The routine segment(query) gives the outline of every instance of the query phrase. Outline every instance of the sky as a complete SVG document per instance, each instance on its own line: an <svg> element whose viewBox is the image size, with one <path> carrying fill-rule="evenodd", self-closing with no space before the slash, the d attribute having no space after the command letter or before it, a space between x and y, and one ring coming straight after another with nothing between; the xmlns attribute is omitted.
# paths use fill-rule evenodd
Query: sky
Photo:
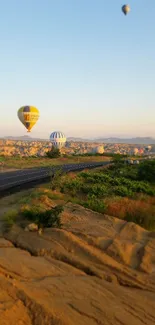
<svg viewBox="0 0 155 325"><path fill-rule="evenodd" d="M126 16L121 12L121 7L124 3L118 0L10 0L0 1L0 132L0 136L21 136L26 135L26 130L17 117L17 110L24 105L34 105L40 110L40 119L31 132L32 137L48 138L52 131L61 130L67 137L71 136L88 138L116 136L122 137L139 136L150 136L155 138L155 0L128 0L132 11Z"/></svg>

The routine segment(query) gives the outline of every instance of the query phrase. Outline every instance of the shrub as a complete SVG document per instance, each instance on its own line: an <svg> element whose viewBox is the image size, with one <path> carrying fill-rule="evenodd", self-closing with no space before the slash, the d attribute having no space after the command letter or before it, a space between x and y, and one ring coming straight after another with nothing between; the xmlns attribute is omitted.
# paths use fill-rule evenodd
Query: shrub
<svg viewBox="0 0 155 325"><path fill-rule="evenodd" d="M4 227L4 231L6 231L10 229L15 223L17 219L18 215L18 211L14 209L15 210L11 210L5 213L4 218L5 222Z"/></svg>
<svg viewBox="0 0 155 325"><path fill-rule="evenodd" d="M122 196L122 197L133 196L133 192L125 186L121 185L116 187L115 187L114 191L115 195Z"/></svg>
<svg viewBox="0 0 155 325"><path fill-rule="evenodd" d="M114 166L119 166L123 164L124 162L124 156L123 156L120 154L114 154L113 159L112 159L114 164L116 165Z"/></svg>
<svg viewBox="0 0 155 325"><path fill-rule="evenodd" d="M132 180L138 180L138 175L137 177L138 173L138 169L136 165L131 165L133 166L126 166L122 169L123 175L124 177L129 179Z"/></svg>
<svg viewBox="0 0 155 325"><path fill-rule="evenodd" d="M63 207L59 205L49 210L44 211L40 211L40 210L36 208L30 209L24 209L26 210L22 211L22 215L27 219L37 224L39 228L47 228L51 227L56 228L61 228L61 220L60 215L63 211Z"/></svg>
<svg viewBox="0 0 155 325"><path fill-rule="evenodd" d="M61 187L61 192L66 193L70 192L72 196L76 195L77 193L81 191L83 187L83 183L81 179L78 177L74 178L73 179L62 182Z"/></svg>
<svg viewBox="0 0 155 325"><path fill-rule="evenodd" d="M138 176L139 180L145 180L150 182L151 183L155 183L155 160L151 161L146 161L139 165L138 172Z"/></svg>
<svg viewBox="0 0 155 325"><path fill-rule="evenodd" d="M81 172L80 175L83 179L84 178L85 181L89 183L94 183L99 182L97 183L107 182L107 183L109 182L111 178L107 173L105 174L104 172L92 173Z"/></svg>
<svg viewBox="0 0 155 325"><path fill-rule="evenodd" d="M90 194L94 195L99 198L100 198L107 195L108 193L107 186L100 184L95 184L91 187Z"/></svg>
<svg viewBox="0 0 155 325"><path fill-rule="evenodd" d="M53 146L51 150L46 153L47 157L50 158L59 158L61 155L60 150L57 148Z"/></svg>
<svg viewBox="0 0 155 325"><path fill-rule="evenodd" d="M96 197L95 195L88 195L87 201L83 203L84 207L85 207L100 213L104 213L106 209L106 207L105 203L97 198Z"/></svg>
<svg viewBox="0 0 155 325"><path fill-rule="evenodd" d="M149 183L145 182L132 182L130 186L130 188L131 188L133 192L148 194L148 195L153 196L155 195L155 190L151 187Z"/></svg>
<svg viewBox="0 0 155 325"><path fill-rule="evenodd" d="M56 188L60 186L60 185L62 173L62 169L60 168L54 171L51 170L49 174L51 177L51 183L50 188L53 190L58 189Z"/></svg>

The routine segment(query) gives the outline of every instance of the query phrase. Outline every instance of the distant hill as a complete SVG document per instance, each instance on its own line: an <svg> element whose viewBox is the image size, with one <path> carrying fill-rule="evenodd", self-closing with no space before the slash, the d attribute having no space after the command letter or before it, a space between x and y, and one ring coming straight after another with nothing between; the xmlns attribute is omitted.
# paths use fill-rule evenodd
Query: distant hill
<svg viewBox="0 0 155 325"><path fill-rule="evenodd" d="M150 137L145 137L127 138L117 138L113 137L107 138L100 138L90 139L86 139L70 137L66 139L68 140L66 141L83 142L88 142L105 143L114 143L131 144L155 144L155 139Z"/></svg>
<svg viewBox="0 0 155 325"><path fill-rule="evenodd" d="M77 142L90 142L95 140L87 139L72 137L68 137L67 140L69 143L70 141Z"/></svg>
<svg viewBox="0 0 155 325"><path fill-rule="evenodd" d="M48 139L33 138L29 136L25 135L26 136L7 136L2 138L2 139L9 140L24 141L48 141Z"/></svg>
<svg viewBox="0 0 155 325"><path fill-rule="evenodd" d="M101 138L103 137L91 139L86 139L78 137L68 137L67 140L69 143L70 141L77 142L87 142L106 143L131 144L145 144L143 145L155 144L155 138L148 137L144 137L126 138L117 138L117 137ZM31 138L30 136L26 135L24 136L16 136L18 137L8 136L2 138L5 139L12 140L27 141L49 141L49 139Z"/></svg>
<svg viewBox="0 0 155 325"><path fill-rule="evenodd" d="M118 143L135 144L155 144L155 139L150 137L137 137L135 138L123 138L125 139L121 138L98 138L94 141L100 142L107 143Z"/></svg>

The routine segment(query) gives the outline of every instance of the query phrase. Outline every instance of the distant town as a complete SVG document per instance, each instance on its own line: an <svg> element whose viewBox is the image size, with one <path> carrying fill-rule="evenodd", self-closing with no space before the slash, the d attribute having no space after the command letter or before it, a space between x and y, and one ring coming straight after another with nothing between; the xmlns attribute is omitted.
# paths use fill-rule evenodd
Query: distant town
<svg viewBox="0 0 155 325"><path fill-rule="evenodd" d="M104 142L102 143L98 141L76 141L67 139L65 146L61 150L61 154L72 155L96 154L101 154L105 153L109 154L111 153L116 154L142 156L146 155L155 156L155 144L145 145L147 144L121 143L108 143ZM0 139L0 156L15 156L28 157L32 156L39 157L44 157L48 151L52 148L52 143L47 140L35 140L30 138L24 139L26 138L18 139L6 139L2 138L4 139Z"/></svg>

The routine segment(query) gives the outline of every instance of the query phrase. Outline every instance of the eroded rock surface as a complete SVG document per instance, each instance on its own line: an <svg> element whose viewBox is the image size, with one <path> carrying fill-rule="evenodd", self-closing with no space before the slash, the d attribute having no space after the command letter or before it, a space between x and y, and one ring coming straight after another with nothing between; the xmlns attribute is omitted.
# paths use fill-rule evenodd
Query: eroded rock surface
<svg viewBox="0 0 155 325"><path fill-rule="evenodd" d="M93 212L77 205L67 204L62 216L63 227L61 230L55 229L46 229L42 234L27 232L16 226L0 240L0 325L16 325L20 324L49 325L57 324L68 325L144 325L155 325L155 233L146 231L139 226Z"/></svg>

